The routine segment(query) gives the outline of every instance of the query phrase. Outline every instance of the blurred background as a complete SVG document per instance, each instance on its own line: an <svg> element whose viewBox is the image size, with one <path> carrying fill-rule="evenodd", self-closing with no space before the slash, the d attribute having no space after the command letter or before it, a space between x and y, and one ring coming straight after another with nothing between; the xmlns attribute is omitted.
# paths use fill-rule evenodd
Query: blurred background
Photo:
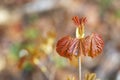
<svg viewBox="0 0 120 80"><path fill-rule="evenodd" d="M75 37L75 26L72 21L71 18L76 15L80 17L84 16L87 17L87 22L85 26L86 30L85 28L86 35L93 33L91 32L96 32L102 35L105 43L105 45L103 53L99 56L93 59L92 59L88 57L84 57L82 60L82 77L84 78L85 73L92 72L96 73L97 77L101 80L120 80L120 1L118 0L0 0L0 80L67 80L68 75L69 76L74 76L78 80L77 77L78 77L77 60L75 59L76 60L70 62L69 60L62 57L58 55L55 49L56 43L59 39L66 35L70 35L74 37Z"/></svg>

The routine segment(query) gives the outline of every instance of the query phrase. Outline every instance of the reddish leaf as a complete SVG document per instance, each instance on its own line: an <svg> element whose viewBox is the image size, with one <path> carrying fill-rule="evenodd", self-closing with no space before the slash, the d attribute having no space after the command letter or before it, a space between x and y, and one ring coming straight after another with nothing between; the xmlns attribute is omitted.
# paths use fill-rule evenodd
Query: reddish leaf
<svg viewBox="0 0 120 80"><path fill-rule="evenodd" d="M60 55L64 57L66 57L70 59L72 59L72 56L87 55L85 53L85 47L84 43L85 45L85 40L83 39L72 38L69 36L65 36L67 37L64 37L57 42L57 44L56 48L57 46L56 50L59 54Z"/></svg>
<svg viewBox="0 0 120 80"><path fill-rule="evenodd" d="M86 23L87 19L86 21L86 17L79 18L78 16L75 16L71 19L74 21L75 25L79 26L85 23Z"/></svg>
<svg viewBox="0 0 120 80"><path fill-rule="evenodd" d="M102 38L99 34L95 33L90 34L92 35L86 37L85 40L85 45L86 43L85 50L86 48L86 53L88 53L88 56L93 57L97 56L98 55L103 51L104 43Z"/></svg>

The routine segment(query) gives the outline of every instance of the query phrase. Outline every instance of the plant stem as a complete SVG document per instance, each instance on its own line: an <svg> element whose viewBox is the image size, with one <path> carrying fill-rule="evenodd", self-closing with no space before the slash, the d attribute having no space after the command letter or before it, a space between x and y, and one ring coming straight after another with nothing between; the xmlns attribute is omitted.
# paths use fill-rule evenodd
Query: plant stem
<svg viewBox="0 0 120 80"><path fill-rule="evenodd" d="M79 65L78 64L79 72L79 80L81 80L81 54L78 58L78 63Z"/></svg>

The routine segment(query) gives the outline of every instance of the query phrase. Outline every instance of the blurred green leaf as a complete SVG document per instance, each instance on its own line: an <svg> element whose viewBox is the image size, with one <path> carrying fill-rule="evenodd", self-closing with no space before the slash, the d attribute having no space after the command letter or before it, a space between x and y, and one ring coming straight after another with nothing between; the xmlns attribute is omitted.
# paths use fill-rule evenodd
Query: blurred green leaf
<svg viewBox="0 0 120 80"><path fill-rule="evenodd" d="M115 12L115 16L118 18L120 18L120 10L118 10Z"/></svg>
<svg viewBox="0 0 120 80"><path fill-rule="evenodd" d="M29 28L26 29L24 34L26 38L31 39L35 39L38 35L38 30L37 30L33 28L31 28L27 29Z"/></svg>
<svg viewBox="0 0 120 80"><path fill-rule="evenodd" d="M24 68L26 71L30 71L33 70L33 65L28 61L27 60L24 64Z"/></svg>
<svg viewBox="0 0 120 80"><path fill-rule="evenodd" d="M16 44L12 44L10 48L10 52L11 54L10 55L13 59L18 60L20 58L19 55L20 51L23 49L28 49L32 51L34 50L35 45L32 43L24 43L26 44L14 43Z"/></svg>
<svg viewBox="0 0 120 80"><path fill-rule="evenodd" d="M109 8L112 2L112 0L100 0L100 4L101 14L103 16L105 11Z"/></svg>
<svg viewBox="0 0 120 80"><path fill-rule="evenodd" d="M10 56L15 59L18 60L19 58L19 52L21 48L21 44L17 43L15 44L13 44L10 48L10 54L11 52Z"/></svg>
<svg viewBox="0 0 120 80"><path fill-rule="evenodd" d="M54 63L55 61L56 67L60 68L66 66L67 61L66 60L65 58L57 56L53 57L53 61Z"/></svg>
<svg viewBox="0 0 120 80"><path fill-rule="evenodd" d="M28 20L29 20L29 23L33 23L35 21L37 21L35 20L39 18L40 17L36 14L34 14L30 16Z"/></svg>

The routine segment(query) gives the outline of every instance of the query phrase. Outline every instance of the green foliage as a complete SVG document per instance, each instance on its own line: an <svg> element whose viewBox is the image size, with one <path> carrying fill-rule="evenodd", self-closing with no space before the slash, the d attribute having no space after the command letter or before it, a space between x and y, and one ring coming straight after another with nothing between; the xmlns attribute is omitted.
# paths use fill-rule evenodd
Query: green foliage
<svg viewBox="0 0 120 80"><path fill-rule="evenodd" d="M120 18L120 10L118 10L115 12L115 16L118 18Z"/></svg>
<svg viewBox="0 0 120 80"><path fill-rule="evenodd" d="M53 61L54 63L55 61L56 67L60 68L66 66L67 62L65 58L59 56L55 56L53 59L52 57Z"/></svg>
<svg viewBox="0 0 120 80"><path fill-rule="evenodd" d="M16 60L20 59L19 58L19 52L21 48L21 44L17 43L12 45L11 44L10 51L11 54L9 55Z"/></svg>
<svg viewBox="0 0 120 80"><path fill-rule="evenodd" d="M112 0L101 0L100 3L101 15L103 16L105 12L110 6L112 2Z"/></svg>
<svg viewBox="0 0 120 80"><path fill-rule="evenodd" d="M38 35L38 30L37 30L33 28L27 28L24 33L25 37L26 38L31 39L35 39Z"/></svg>
<svg viewBox="0 0 120 80"><path fill-rule="evenodd" d="M26 71L30 71L33 70L33 66L34 65L30 64L31 63L27 61L23 64L25 65L23 66Z"/></svg>

